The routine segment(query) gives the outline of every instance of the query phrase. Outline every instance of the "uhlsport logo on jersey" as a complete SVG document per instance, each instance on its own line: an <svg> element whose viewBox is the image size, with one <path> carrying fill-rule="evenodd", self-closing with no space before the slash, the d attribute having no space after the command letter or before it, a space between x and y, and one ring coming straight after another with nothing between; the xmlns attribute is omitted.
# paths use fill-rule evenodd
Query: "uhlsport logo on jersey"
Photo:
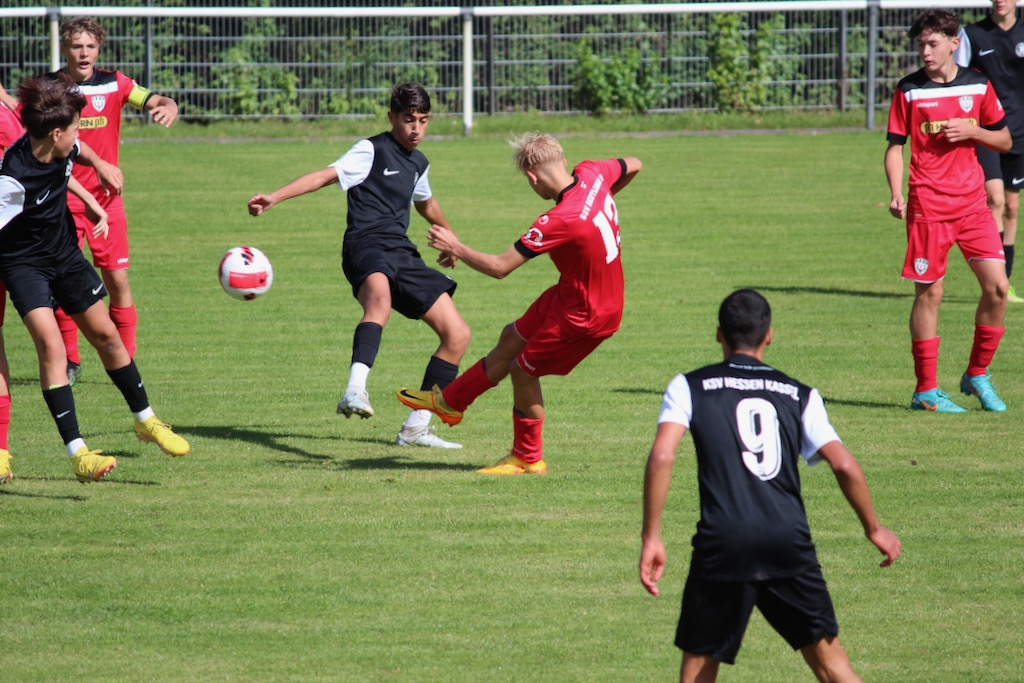
<svg viewBox="0 0 1024 683"><path fill-rule="evenodd" d="M919 275L923 275L927 272L929 267L929 263L928 259L924 258L917 258L914 262L914 266L915 272Z"/></svg>
<svg viewBox="0 0 1024 683"><path fill-rule="evenodd" d="M97 111L102 111L104 108L106 103L106 99L105 95L93 95L91 98L91 103L93 108Z"/></svg>
<svg viewBox="0 0 1024 683"><path fill-rule="evenodd" d="M963 111L968 112L973 108L974 104L974 100L972 96L968 95L964 95L959 97L958 101L960 106Z"/></svg>
<svg viewBox="0 0 1024 683"><path fill-rule="evenodd" d="M1015 50L1015 54L1020 58L1024 58L1024 42L1016 43Z"/></svg>

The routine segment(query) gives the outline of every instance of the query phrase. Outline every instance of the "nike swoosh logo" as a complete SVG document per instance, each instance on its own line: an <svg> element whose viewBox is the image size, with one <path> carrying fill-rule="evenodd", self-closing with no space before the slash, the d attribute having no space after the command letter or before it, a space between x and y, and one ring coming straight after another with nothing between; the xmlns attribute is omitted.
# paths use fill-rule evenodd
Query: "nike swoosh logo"
<svg viewBox="0 0 1024 683"><path fill-rule="evenodd" d="M996 50L992 49L987 49L989 50L982 50L978 52L979 56L985 56L994 52Z"/></svg>
<svg viewBox="0 0 1024 683"><path fill-rule="evenodd" d="M387 168L383 169L383 174L386 176L390 176L395 175L400 173L400 171L396 170L392 171Z"/></svg>
<svg viewBox="0 0 1024 683"><path fill-rule="evenodd" d="M1018 184L1024 183L1024 178L1019 178L1013 177L1015 178L1012 178L1011 184L1016 185L1020 185Z"/></svg>
<svg viewBox="0 0 1024 683"><path fill-rule="evenodd" d="M66 410L56 415L56 418L60 419L66 416L71 412L70 410Z"/></svg>
<svg viewBox="0 0 1024 683"><path fill-rule="evenodd" d="M43 203L48 197L50 193L50 189L47 189L46 193L40 197L38 197L35 201L36 204L39 205Z"/></svg>
<svg viewBox="0 0 1024 683"><path fill-rule="evenodd" d="M95 295L99 293L103 286L102 284L91 290L93 295Z"/></svg>

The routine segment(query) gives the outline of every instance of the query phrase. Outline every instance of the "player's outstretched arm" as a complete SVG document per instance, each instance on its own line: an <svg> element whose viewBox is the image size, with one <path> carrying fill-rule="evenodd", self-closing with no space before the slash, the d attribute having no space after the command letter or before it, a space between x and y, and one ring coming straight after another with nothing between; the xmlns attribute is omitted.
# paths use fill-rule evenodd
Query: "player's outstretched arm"
<svg viewBox="0 0 1024 683"><path fill-rule="evenodd" d="M880 524L874 510L865 476L858 462L840 441L833 441L821 447L819 454L830 466L844 495L861 522L866 536L886 558L879 564L884 567L891 565L901 553L901 543L894 533Z"/></svg>
<svg viewBox="0 0 1024 683"><path fill-rule="evenodd" d="M647 461L644 481L642 543L639 565L640 580L645 589L656 597L659 593L657 583L662 577L666 560L666 555L660 532L662 514L669 490L676 449L686 431L683 425L670 422L663 422L658 425L658 430Z"/></svg>
<svg viewBox="0 0 1024 683"><path fill-rule="evenodd" d="M107 195L120 195L123 190L124 181L123 174L119 168L105 161L83 141L78 141L80 151L76 161L88 166L92 166L96 171L99 182Z"/></svg>
<svg viewBox="0 0 1024 683"><path fill-rule="evenodd" d="M885 171L891 193L890 213L894 218L904 219L906 215L906 202L902 193L902 183L904 167L903 152L903 145L890 143L885 153L884 162Z"/></svg>
<svg viewBox="0 0 1024 683"><path fill-rule="evenodd" d="M450 226L439 203L432 196L428 200L413 202L418 213L431 224L435 224L450 229ZM449 252L441 251L438 257L437 261L440 266L447 268L455 268L458 258Z"/></svg>
<svg viewBox="0 0 1024 683"><path fill-rule="evenodd" d="M94 222L93 231L93 236L106 238L109 231L108 222L108 215L93 195L72 176L73 177L69 177L68 190L81 199L85 205L86 215L89 219Z"/></svg>
<svg viewBox="0 0 1024 683"><path fill-rule="evenodd" d="M428 230L427 237L429 246L463 261L470 267L493 278L501 279L526 262L527 258L518 252L513 244L504 253L497 255L488 254L474 250L461 242L450 228L435 224Z"/></svg>
<svg viewBox="0 0 1024 683"><path fill-rule="evenodd" d="M16 97L7 92L1 81L0 84L0 103L2 103L13 111L17 108L19 103Z"/></svg>
<svg viewBox="0 0 1024 683"><path fill-rule="evenodd" d="M615 195L631 182L632 180L642 168L642 162L638 159L634 157L623 158L626 167L626 171L622 177L610 188L610 192Z"/></svg>
<svg viewBox="0 0 1024 683"><path fill-rule="evenodd" d="M151 115L154 121L168 128L173 124L177 117L179 112L178 106L174 100L166 96L153 94L146 103L145 108Z"/></svg>
<svg viewBox="0 0 1024 683"><path fill-rule="evenodd" d="M315 191L337 182L338 176L334 168L327 167L320 170L302 176L269 194L257 194L248 201L248 210L251 216L258 216L282 201Z"/></svg>

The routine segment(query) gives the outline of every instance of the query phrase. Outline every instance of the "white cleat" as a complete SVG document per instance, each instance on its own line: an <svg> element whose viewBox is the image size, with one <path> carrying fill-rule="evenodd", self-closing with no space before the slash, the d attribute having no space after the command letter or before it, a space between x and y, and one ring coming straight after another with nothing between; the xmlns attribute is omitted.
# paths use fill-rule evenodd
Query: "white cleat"
<svg viewBox="0 0 1024 683"><path fill-rule="evenodd" d="M436 435L429 427L413 433L409 433L404 427L398 434L396 441L397 446L414 446L431 448L452 449L460 449L464 446L458 443L447 441Z"/></svg>
<svg viewBox="0 0 1024 683"><path fill-rule="evenodd" d="M357 415L363 419L373 416L374 411L369 402L368 394L364 391L360 392L347 391L343 396L339 402L337 408L337 412L348 418L353 415Z"/></svg>

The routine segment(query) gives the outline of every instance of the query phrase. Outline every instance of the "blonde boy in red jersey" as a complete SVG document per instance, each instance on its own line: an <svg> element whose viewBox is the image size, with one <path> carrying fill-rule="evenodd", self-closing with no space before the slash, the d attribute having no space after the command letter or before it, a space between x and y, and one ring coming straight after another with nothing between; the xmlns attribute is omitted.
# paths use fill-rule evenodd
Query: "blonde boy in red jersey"
<svg viewBox="0 0 1024 683"><path fill-rule="evenodd" d="M511 374L513 389L513 442L511 453L493 466L477 470L485 475L545 474L547 469L542 450L542 430L545 414L539 377L552 374L566 375L620 327L624 300L624 281L619 248L618 212L613 198L643 167L636 157L580 162L570 175L561 145L550 135L527 134L513 142L515 162L539 197L555 201L555 207L535 220L530 229L501 255L484 254L461 243L452 230L435 224L428 232L428 245L459 259L475 270L499 279L538 255L548 253L560 274L559 282L543 293L518 320L506 326L492 351L444 389L431 392L404 388L398 391L399 400L411 408L431 410L450 426L459 423L463 411L479 396Z"/></svg>
<svg viewBox="0 0 1024 683"><path fill-rule="evenodd" d="M974 150L977 143L1000 153L1008 151L1012 143L1000 103L989 81L979 72L957 66L952 55L958 44L959 18L947 10L928 10L916 19L908 33L915 40L925 67L898 82L890 111L885 168L891 191L890 214L907 220L908 245L902 275L915 283L915 296L910 319L912 346L917 383L910 408L949 413L966 411L937 386L938 319L949 248L958 245L983 290L976 312L974 344L960 386L962 393L978 397L984 410L1001 412L1007 409L990 382L989 366L1003 334L1008 285L1003 248L993 217L987 205L984 178ZM908 200L902 196L903 149L909 136L912 148Z"/></svg>
<svg viewBox="0 0 1024 683"><path fill-rule="evenodd" d="M100 49L106 39L106 31L91 18L81 17L66 22L61 29L61 50L67 64L62 70L76 81L87 102L81 116L79 136L105 161L117 166L122 109L125 104L150 112L154 121L168 128L176 119L179 110L174 100L151 92L120 72L95 68ZM130 355L134 358L136 347L137 315L128 279L129 255L127 224L122 197L118 194L107 194L98 181L94 169L76 164L73 174L99 201L108 214L109 234L104 238L94 238L83 202L74 195L69 195L68 202L76 224L80 246L88 239L93 258L110 296L109 312ZM58 311L58 319L68 355L68 378L72 385L80 370L77 327L63 311Z"/></svg>

